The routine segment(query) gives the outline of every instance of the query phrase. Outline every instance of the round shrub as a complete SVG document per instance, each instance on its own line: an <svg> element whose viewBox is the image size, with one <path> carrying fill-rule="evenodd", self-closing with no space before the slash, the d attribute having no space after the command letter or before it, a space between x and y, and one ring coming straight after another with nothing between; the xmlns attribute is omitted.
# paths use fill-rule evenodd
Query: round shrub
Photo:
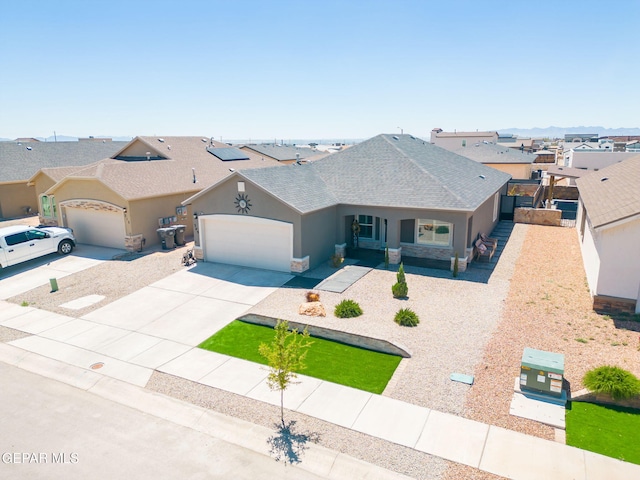
<svg viewBox="0 0 640 480"><path fill-rule="evenodd" d="M584 385L593 392L609 394L614 400L618 400L630 398L640 394L640 380L631 373L618 367L605 365L591 370L586 373L583 379Z"/></svg>
<svg viewBox="0 0 640 480"><path fill-rule="evenodd" d="M351 318L360 316L363 313L361 308L357 302L347 299L343 299L340 303L336 305L334 313L336 317L341 318Z"/></svg>
<svg viewBox="0 0 640 480"><path fill-rule="evenodd" d="M407 283L403 282L398 282L392 286L392 293L395 298L403 298L407 297L408 292L408 288Z"/></svg>
<svg viewBox="0 0 640 480"><path fill-rule="evenodd" d="M395 322L402 326L407 326L411 327L415 326L419 323L419 319L416 313L410 309L406 308L402 308L396 313L395 318Z"/></svg>

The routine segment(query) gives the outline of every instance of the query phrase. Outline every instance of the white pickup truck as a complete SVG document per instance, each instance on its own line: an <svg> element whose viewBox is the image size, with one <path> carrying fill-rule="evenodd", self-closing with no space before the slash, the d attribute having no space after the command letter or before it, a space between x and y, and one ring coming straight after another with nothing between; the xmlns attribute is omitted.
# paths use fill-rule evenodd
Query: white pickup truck
<svg viewBox="0 0 640 480"><path fill-rule="evenodd" d="M0 267L3 268L56 252L65 255L70 253L76 245L72 230L68 228L53 227L9 226L0 228Z"/></svg>

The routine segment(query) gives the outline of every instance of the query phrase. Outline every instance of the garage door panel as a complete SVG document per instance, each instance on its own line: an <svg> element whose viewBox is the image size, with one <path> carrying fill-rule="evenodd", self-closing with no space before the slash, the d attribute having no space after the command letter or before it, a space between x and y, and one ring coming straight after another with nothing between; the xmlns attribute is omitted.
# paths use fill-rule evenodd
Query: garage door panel
<svg viewBox="0 0 640 480"><path fill-rule="evenodd" d="M73 229L74 235L78 243L102 246L116 248L124 248L126 235L124 219L122 212L115 212L99 210L66 207L66 225Z"/></svg>
<svg viewBox="0 0 640 480"><path fill-rule="evenodd" d="M208 261L231 264L289 272L293 249L293 226L289 223L255 217L220 215L215 215L203 219L205 258Z"/></svg>

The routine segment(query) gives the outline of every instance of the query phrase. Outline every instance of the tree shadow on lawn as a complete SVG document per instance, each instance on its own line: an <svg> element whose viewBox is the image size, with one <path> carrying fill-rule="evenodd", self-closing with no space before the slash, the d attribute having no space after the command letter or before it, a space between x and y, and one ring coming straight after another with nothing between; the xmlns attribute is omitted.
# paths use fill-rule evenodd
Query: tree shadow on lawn
<svg viewBox="0 0 640 480"><path fill-rule="evenodd" d="M291 464L291 465L301 463L301 457L308 448L308 442L318 443L320 437L318 433L308 432L296 431L295 427L296 421L293 420L288 423L275 423L275 434L268 438L267 442L270 446L270 454L274 457L276 461L283 461L284 465Z"/></svg>

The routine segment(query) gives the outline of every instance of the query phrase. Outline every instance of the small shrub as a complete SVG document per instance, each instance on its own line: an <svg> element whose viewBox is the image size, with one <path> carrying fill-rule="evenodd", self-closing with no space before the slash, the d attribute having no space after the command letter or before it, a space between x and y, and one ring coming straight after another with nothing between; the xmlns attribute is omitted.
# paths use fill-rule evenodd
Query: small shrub
<svg viewBox="0 0 640 480"><path fill-rule="evenodd" d="M339 268L342 264L344 260L344 259L341 255L337 254L333 254L331 257L330 262L332 267L335 268Z"/></svg>
<svg viewBox="0 0 640 480"><path fill-rule="evenodd" d="M406 283L405 273L404 270L403 263L401 263L398 270L397 275L397 282L400 283Z"/></svg>
<svg viewBox="0 0 640 480"><path fill-rule="evenodd" d="M24 307L30 306L28 305L30 304L26 301L22 301L24 302L21 302L21 306Z"/></svg>
<svg viewBox="0 0 640 480"><path fill-rule="evenodd" d="M398 282L392 286L392 293L395 299L396 298L406 298L408 293L408 287L406 283L404 282Z"/></svg>
<svg viewBox="0 0 640 480"><path fill-rule="evenodd" d="M615 366L611 366L605 365L588 371L583 378L583 382L586 387L593 392L609 394L615 400L631 398L640 394L640 380L630 372Z"/></svg>
<svg viewBox="0 0 640 480"><path fill-rule="evenodd" d="M404 308L399 310L396 314L394 319L396 323L402 326L407 326L411 327L415 326L419 323L419 319L415 312L407 308Z"/></svg>
<svg viewBox="0 0 640 480"><path fill-rule="evenodd" d="M588 340L587 340L583 338L577 338L574 340L580 343L584 343L584 344L588 343Z"/></svg>
<svg viewBox="0 0 640 480"><path fill-rule="evenodd" d="M320 296L319 293L309 291L309 292L306 293L306 298L307 302L317 302L320 300Z"/></svg>
<svg viewBox="0 0 640 480"><path fill-rule="evenodd" d="M457 251L455 254L453 269L453 276L454 278L458 277L459 269L459 259Z"/></svg>
<svg viewBox="0 0 640 480"><path fill-rule="evenodd" d="M448 234L449 232L449 227L447 226L442 225L437 227L435 233L438 234Z"/></svg>
<svg viewBox="0 0 640 480"><path fill-rule="evenodd" d="M385 254L384 261L385 269L388 269L389 267L389 253L388 244L385 244Z"/></svg>
<svg viewBox="0 0 640 480"><path fill-rule="evenodd" d="M358 303L352 300L344 299L337 305L336 305L334 313L336 317L341 318L353 318L362 315L362 310Z"/></svg>

